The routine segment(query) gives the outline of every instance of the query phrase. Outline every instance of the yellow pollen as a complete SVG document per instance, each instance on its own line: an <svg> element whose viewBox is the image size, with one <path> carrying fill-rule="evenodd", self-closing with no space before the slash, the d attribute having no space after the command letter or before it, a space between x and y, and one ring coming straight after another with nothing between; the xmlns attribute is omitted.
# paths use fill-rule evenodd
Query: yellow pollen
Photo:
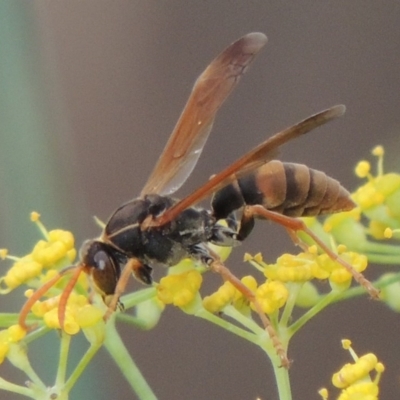
<svg viewBox="0 0 400 400"><path fill-rule="evenodd" d="M26 330L21 327L21 326L17 324L18 325L13 325L8 328L9 338L11 342L18 342L23 339L26 335Z"/></svg>
<svg viewBox="0 0 400 400"><path fill-rule="evenodd" d="M391 228L387 227L384 231L384 237L388 239L392 238L393 234L393 230Z"/></svg>
<svg viewBox="0 0 400 400"><path fill-rule="evenodd" d="M384 150L383 146L379 145L375 147L374 147L371 152L374 156L376 156L380 157L384 155Z"/></svg>
<svg viewBox="0 0 400 400"><path fill-rule="evenodd" d="M367 177L369 176L370 168L371 167L369 162L367 161L360 161L357 165L355 169L355 173L358 177L363 178Z"/></svg>
<svg viewBox="0 0 400 400"><path fill-rule="evenodd" d="M244 262L252 261L253 260L253 256L249 253L245 253L244 256Z"/></svg>
<svg viewBox="0 0 400 400"><path fill-rule="evenodd" d="M384 367L383 363L379 362L376 365L375 370L379 373L381 373L385 371L385 365Z"/></svg>
<svg viewBox="0 0 400 400"><path fill-rule="evenodd" d="M37 222L40 218L40 214L37 212L31 212L30 217L31 221L33 222Z"/></svg>
<svg viewBox="0 0 400 400"><path fill-rule="evenodd" d="M318 247L316 245L312 245L310 246L309 246L307 250L308 250L309 253L314 255L318 254Z"/></svg>
<svg viewBox="0 0 400 400"><path fill-rule="evenodd" d="M347 339L343 339L342 342L342 347L346 350L348 350L350 348L352 343L351 340Z"/></svg>
<svg viewBox="0 0 400 400"><path fill-rule="evenodd" d="M257 253L254 257L254 260L259 263L263 262L263 258L261 253Z"/></svg>
<svg viewBox="0 0 400 400"><path fill-rule="evenodd" d="M327 400L328 398L328 390L325 388L323 388L319 390L318 393L322 398L323 400Z"/></svg>
<svg viewBox="0 0 400 400"><path fill-rule="evenodd" d="M33 289L27 289L24 293L25 297L29 298L33 295L34 291Z"/></svg>

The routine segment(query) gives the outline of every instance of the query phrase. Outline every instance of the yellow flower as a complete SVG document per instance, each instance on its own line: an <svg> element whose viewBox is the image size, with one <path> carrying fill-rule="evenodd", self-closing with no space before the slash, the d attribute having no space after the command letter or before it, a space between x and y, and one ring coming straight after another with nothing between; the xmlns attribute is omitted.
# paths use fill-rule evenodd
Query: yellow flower
<svg viewBox="0 0 400 400"><path fill-rule="evenodd" d="M17 343L23 339L26 335L26 331L22 329L19 325L13 325L8 328L0 331L0 364L3 362L8 353L11 344Z"/></svg>
<svg viewBox="0 0 400 400"><path fill-rule="evenodd" d="M289 295L289 292L284 284L278 281L267 281L267 282L259 286L256 291L256 298L260 305L265 314L271 314L283 306L286 302Z"/></svg>
<svg viewBox="0 0 400 400"><path fill-rule="evenodd" d="M177 275L169 275L162 278L157 286L157 296L159 300L165 304L173 304L179 307L183 307L189 304L194 299L200 288L202 281L202 275L196 270L192 269Z"/></svg>
<svg viewBox="0 0 400 400"><path fill-rule="evenodd" d="M75 319L78 325L82 328L86 328L94 325L102 319L104 314L102 310L91 304L86 304L81 307L77 309Z"/></svg>
<svg viewBox="0 0 400 400"><path fill-rule="evenodd" d="M226 281L219 287L217 291L208 296L204 297L203 302L203 307L208 311L212 313L217 313L223 310L226 306L231 304L234 300L236 295L236 290L234 286L230 282Z"/></svg>
<svg viewBox="0 0 400 400"><path fill-rule="evenodd" d="M89 299L85 296L72 292L69 297L65 311L63 328L66 333L73 335L79 332L81 328L86 328L95 325L103 316L104 311L93 305L89 304ZM42 319L46 326L52 329L61 329L59 317L59 311L60 295L41 301L38 301L33 305L31 310L34 315Z"/></svg>
<svg viewBox="0 0 400 400"><path fill-rule="evenodd" d="M357 384L353 385L342 391L337 400L378 400L379 388L375 383L371 382L362 382Z"/></svg>
<svg viewBox="0 0 400 400"><path fill-rule="evenodd" d="M369 162L364 160L363 160L359 162L358 163L355 169L355 173L358 177L362 178L369 177L370 175L370 169L371 167Z"/></svg>
<svg viewBox="0 0 400 400"><path fill-rule="evenodd" d="M378 158L377 172L375 177L370 172L370 164L365 161L359 162L356 168L356 175L362 178L367 178L368 182L357 189L353 196L354 201L358 204L362 211L366 213L369 219L389 225L391 219L397 219L397 224L400 217L400 207L398 207L400 200L400 174L394 173L388 173L384 174L383 169L383 160L384 150L382 146L376 146L371 153ZM377 239L381 238L379 233ZM374 229L372 233L374 236Z"/></svg>
<svg viewBox="0 0 400 400"><path fill-rule="evenodd" d="M7 271L6 275L0 278L0 282L3 287L1 290L1 293L6 293L25 283L38 276L42 271L43 266L32 258L30 254L26 256L21 258L13 264L11 268Z"/></svg>
<svg viewBox="0 0 400 400"><path fill-rule="evenodd" d="M3 363L4 360L8 352L9 348L9 343L5 342L2 341L0 336L0 364Z"/></svg>
<svg viewBox="0 0 400 400"><path fill-rule="evenodd" d="M31 215L31 220L35 222L46 239L38 241L34 247L31 253L20 258L8 255L6 249L1 249L0 253L0 257L4 259L7 258L15 261L4 277L0 277L0 293L4 294L9 292L19 286L28 283L35 278L40 276L44 268L54 268L58 269L71 263L76 258L76 251L74 247L74 238L71 232L57 229L48 232L39 219L39 214L34 212Z"/></svg>
<svg viewBox="0 0 400 400"><path fill-rule="evenodd" d="M218 289L217 291L208 296L204 297L203 302L203 307L208 311L212 313L217 313L223 310L227 306L233 304L235 308L242 312L249 310L249 306L248 301L240 291L234 287L232 283L226 280ZM257 282L253 276L246 276L241 279L241 281L244 285L254 292L256 292L257 286Z"/></svg>
<svg viewBox="0 0 400 400"><path fill-rule="evenodd" d="M312 270L315 263L315 255L308 253L301 253L297 255L284 254L278 258L275 264L271 264L259 263L264 266L264 274L268 279L281 281L282 282L304 282L313 278Z"/></svg>
<svg viewBox="0 0 400 400"><path fill-rule="evenodd" d="M324 279L328 278L332 283L346 286L350 284L352 279L352 274L343 266L338 262L333 260L326 254L317 255L317 263L313 265L315 268L313 271L314 276L319 279ZM366 256L355 252L344 251L340 253L340 257L351 265L356 271L361 272L365 270L368 262Z"/></svg>
<svg viewBox="0 0 400 400"><path fill-rule="evenodd" d="M65 312L63 328L66 333L70 335L76 334L81 330L78 324L75 320L70 309L67 307ZM58 308L54 308L46 312L43 316L43 320L47 327L54 329L61 329L60 323L58 315Z"/></svg>
<svg viewBox="0 0 400 400"><path fill-rule="evenodd" d="M70 263L75 259L76 251L74 248L74 238L71 232L58 229L48 232L48 240L41 240L37 243L32 251L32 258L39 263L40 263L45 267L52 267L60 261L66 258L68 263Z"/></svg>
<svg viewBox="0 0 400 400"><path fill-rule="evenodd" d="M378 362L377 357L373 353L369 353L358 358L354 364L346 364L341 368L339 372L335 373L332 378L332 384L338 388L343 388L347 387L368 375L372 371L374 370Z"/></svg>
<svg viewBox="0 0 400 400"><path fill-rule="evenodd" d="M338 398L338 400L378 400L379 388L378 386L382 372L384 371L384 367L382 363L378 361L377 357L371 353L358 357L357 355L351 347L351 343L348 339L342 341L343 348L349 351L355 362L351 364L349 363L345 365L336 373L332 377L332 382L335 387L342 389L341 393ZM376 374L373 380L370 375L374 370Z"/></svg>

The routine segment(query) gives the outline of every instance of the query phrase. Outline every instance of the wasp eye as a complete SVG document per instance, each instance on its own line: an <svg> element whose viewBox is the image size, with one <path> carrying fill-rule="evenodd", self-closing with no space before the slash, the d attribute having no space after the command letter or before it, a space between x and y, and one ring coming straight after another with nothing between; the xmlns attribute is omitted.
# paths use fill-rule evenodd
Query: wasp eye
<svg viewBox="0 0 400 400"><path fill-rule="evenodd" d="M92 241L86 245L84 251L83 262L88 268L93 279L96 289L103 295L109 295L114 294L116 285L120 276L120 264L115 250L110 246L102 242Z"/></svg>
<svg viewBox="0 0 400 400"><path fill-rule="evenodd" d="M108 255L103 251L100 251L96 253L94 257L94 268L95 268L102 271L109 267L110 261L110 259Z"/></svg>

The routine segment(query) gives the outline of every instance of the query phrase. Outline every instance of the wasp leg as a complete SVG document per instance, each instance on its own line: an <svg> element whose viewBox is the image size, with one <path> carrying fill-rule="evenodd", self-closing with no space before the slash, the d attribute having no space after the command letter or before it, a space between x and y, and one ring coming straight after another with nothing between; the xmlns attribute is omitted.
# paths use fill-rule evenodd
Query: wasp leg
<svg viewBox="0 0 400 400"><path fill-rule="evenodd" d="M287 357L287 353L282 344L277 333L266 314L264 313L260 304L256 298L255 293L245 285L219 260L218 256L210 250L210 253L213 259L209 257L208 265L211 270L221 275L224 281L229 281L236 289L240 291L247 300L253 304L260 319L264 327L270 338L278 356L281 362L281 366L285 368L289 368L291 363Z"/></svg>
<svg viewBox="0 0 400 400"><path fill-rule="evenodd" d="M281 366L289 369L290 363L285 350L281 342L277 333L265 313L264 313L260 304L256 298L254 292L245 285L221 262L219 256L207 246L203 244L198 244L191 247L190 250L192 257L200 261L208 266L210 270L219 274L220 274L224 281L228 281L238 290L242 293L245 298L255 306L256 311L259 316L264 327L267 332L278 355L281 361Z"/></svg>
<svg viewBox="0 0 400 400"><path fill-rule="evenodd" d="M142 263L139 259L135 258L130 258L126 264L119 278L116 286L115 291L110 300L108 304L108 308L103 318L106 322L115 310L122 304L119 300L124 291L132 273L136 276L142 276L141 272L143 267Z"/></svg>
<svg viewBox="0 0 400 400"><path fill-rule="evenodd" d="M64 329L65 316L67 304L68 299L72 291L78 280L81 273L85 270L85 266L83 265L79 265L81 266L77 266L70 280L69 280L62 293L59 300L58 312L58 316L59 322L61 329Z"/></svg>
<svg viewBox="0 0 400 400"><path fill-rule="evenodd" d="M250 206L246 206L243 212L248 218L253 217L258 217L265 218L284 226L295 243L301 245L301 241L296 234L297 231L304 231L332 260L341 264L353 277L361 286L365 288L372 298L379 299L379 290L376 289L370 281L365 278L363 274L355 270L352 265L345 261L337 254L336 254L306 226L302 220L277 213L267 209L260 205L254 205Z"/></svg>
<svg viewBox="0 0 400 400"><path fill-rule="evenodd" d="M18 322L23 329L27 331L35 327L29 327L26 323L26 319L29 313L36 301L37 301L48 291L67 273L77 268L76 266L70 266L62 270L50 280L44 284L30 296L23 306L20 312Z"/></svg>

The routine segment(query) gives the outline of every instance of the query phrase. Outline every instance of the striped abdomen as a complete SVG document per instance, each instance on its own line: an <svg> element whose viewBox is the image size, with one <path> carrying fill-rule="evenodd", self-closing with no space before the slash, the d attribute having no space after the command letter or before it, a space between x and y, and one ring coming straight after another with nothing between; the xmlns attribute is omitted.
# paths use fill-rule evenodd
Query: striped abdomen
<svg viewBox="0 0 400 400"><path fill-rule="evenodd" d="M348 191L336 180L328 176L324 172L312 169L302 164L286 163L274 160L265 164L254 172L243 177L215 193L212 202L212 208L217 219L225 218L231 213L246 205L262 205L269 210L293 217L314 216L321 214L332 213L351 210L355 205L351 199Z"/></svg>

